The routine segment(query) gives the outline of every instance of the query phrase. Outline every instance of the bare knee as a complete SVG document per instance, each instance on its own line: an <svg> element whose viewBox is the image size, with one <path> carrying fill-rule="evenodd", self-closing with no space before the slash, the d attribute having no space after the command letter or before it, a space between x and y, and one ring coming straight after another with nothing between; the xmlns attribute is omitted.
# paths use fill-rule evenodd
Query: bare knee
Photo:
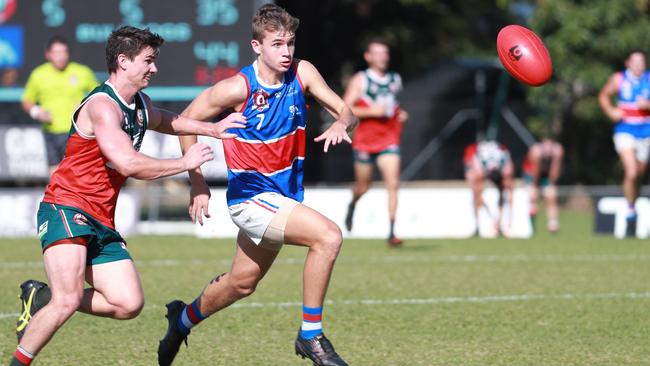
<svg viewBox="0 0 650 366"><path fill-rule="evenodd" d="M358 182L355 184L354 191L355 195L359 197L363 195L367 192L369 188L369 184L365 182Z"/></svg>
<svg viewBox="0 0 650 366"><path fill-rule="evenodd" d="M53 293L50 304L56 313L58 313L61 318L67 319L79 309L83 295L83 291L60 294Z"/></svg>
<svg viewBox="0 0 650 366"><path fill-rule="evenodd" d="M141 312L144 306L144 300L142 299L138 301L132 301L123 303L119 305L119 310L116 315L116 318L125 320L132 319L138 316Z"/></svg>
<svg viewBox="0 0 650 366"><path fill-rule="evenodd" d="M341 247L343 238L342 233L339 227L333 222L329 221L326 228L321 232L318 238L317 244L311 248L320 252L331 260L334 261L338 255Z"/></svg>

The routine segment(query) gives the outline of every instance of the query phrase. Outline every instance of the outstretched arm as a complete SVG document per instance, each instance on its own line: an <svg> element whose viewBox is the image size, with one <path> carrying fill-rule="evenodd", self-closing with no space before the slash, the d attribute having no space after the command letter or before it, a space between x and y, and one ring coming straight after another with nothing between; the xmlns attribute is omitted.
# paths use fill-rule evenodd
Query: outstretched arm
<svg viewBox="0 0 650 366"><path fill-rule="evenodd" d="M307 61L301 60L298 65L298 72L306 92L310 93L335 119L331 126L322 134L314 139L315 142L324 141L324 151L327 152L330 145L335 145L345 141L351 144L351 140L347 132L355 128L358 123L358 119L352 112L349 106L335 93L331 90L315 67Z"/></svg>
<svg viewBox="0 0 650 366"><path fill-rule="evenodd" d="M145 180L149 180L177 174L189 169L193 169L208 161L213 159L213 151L209 146L202 144L197 145L183 157L178 159L155 159L138 152L133 147L131 139L121 128L123 114L117 105L109 99L104 97L96 97L89 101L80 112L78 122L91 126L102 154L108 159L114 169L123 175Z"/></svg>

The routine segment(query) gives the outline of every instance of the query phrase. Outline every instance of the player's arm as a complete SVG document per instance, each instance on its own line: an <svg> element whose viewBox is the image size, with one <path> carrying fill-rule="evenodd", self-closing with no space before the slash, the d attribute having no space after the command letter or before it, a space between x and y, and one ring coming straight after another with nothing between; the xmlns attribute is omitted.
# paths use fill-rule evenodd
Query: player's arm
<svg viewBox="0 0 650 366"><path fill-rule="evenodd" d="M143 94L146 102L149 113L149 128L158 132L174 135L200 135L224 139L234 138L236 135L226 131L231 128L244 128L246 123L245 118L239 113L233 113L217 123L205 122L190 118L185 117L166 110L157 108L153 106L149 97Z"/></svg>
<svg viewBox="0 0 650 366"><path fill-rule="evenodd" d="M362 73L356 73L350 80L345 90L343 98L344 102L350 107L354 115L361 119L368 118L382 118L386 117L386 107L380 104L374 104L371 106L355 106L356 103L361 96L361 92L363 88L363 83L364 77Z"/></svg>
<svg viewBox="0 0 650 366"><path fill-rule="evenodd" d="M113 168L123 175L139 179L148 180L174 175L196 167L213 158L212 149L206 145L199 144L189 153L178 159L155 159L140 153L134 149L130 138L121 128L123 114L117 105L109 99L104 97L96 97L91 100L82 108L87 110L78 117L85 118L90 121L94 135L101 151L111 164Z"/></svg>
<svg viewBox="0 0 650 366"><path fill-rule="evenodd" d="M225 111L238 106L246 101L248 91L246 82L241 75L237 75L221 81L200 93L182 113L183 117L198 120L209 120ZM189 215L194 223L198 221L202 226L203 222L203 216L210 217L208 212L209 206L210 191L199 167L188 171L191 185L190 202L188 209ZM187 135L185 136L180 136L180 141L181 149L184 154L198 141L196 135Z"/></svg>
<svg viewBox="0 0 650 366"><path fill-rule="evenodd" d="M358 123L358 120L346 103L335 93L331 90L315 67L307 61L301 60L298 64L298 74L302 82L306 92L311 94L335 119L331 126L322 134L314 139L315 142L324 141L324 151L327 152L330 145L335 145L345 141L351 144L351 140L348 135L347 131L354 129Z"/></svg>
<svg viewBox="0 0 650 366"><path fill-rule="evenodd" d="M620 82L621 77L619 73L616 73L611 76L603 87L599 92L598 99L600 106L603 111L612 121L616 122L620 121L623 116L623 113L621 109L613 105L612 101L612 97L617 93Z"/></svg>

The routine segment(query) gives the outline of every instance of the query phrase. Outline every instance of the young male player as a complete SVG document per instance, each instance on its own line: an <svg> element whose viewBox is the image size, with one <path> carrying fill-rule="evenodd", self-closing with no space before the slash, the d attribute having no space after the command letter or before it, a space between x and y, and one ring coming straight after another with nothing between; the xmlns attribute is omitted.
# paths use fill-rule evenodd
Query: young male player
<svg viewBox="0 0 650 366"><path fill-rule="evenodd" d="M148 180L173 175L195 168L212 159L212 149L203 143L191 146L182 158L165 160L151 158L138 152L147 128L169 134L198 134L220 138L233 138L235 134L227 133L227 129L244 127L245 120L240 114L234 114L215 124L192 120L154 107L149 97L140 91L149 85L150 80L157 71L155 62L163 39L150 31L131 27L122 27L112 32L106 44L106 59L110 79L94 89L81 103L72 116L72 127L64 158L53 174L37 213L38 232L43 249L44 264L50 287L41 282L30 280L21 285L22 313L18 322L17 332L19 344L10 365L29 365L38 352L45 346L57 330L78 310L89 314L117 319L131 319L139 314L143 305L143 293L138 273L127 250L125 241L115 229L115 208L119 191L128 177ZM84 289L84 280L90 284L90 288Z"/></svg>
<svg viewBox="0 0 650 366"><path fill-rule="evenodd" d="M346 89L344 101L351 106L354 114L360 118L360 123L353 136L355 184L352 190L352 199L348 206L345 222L347 231L352 231L353 217L357 202L367 191L372 181L373 167L375 162L382 176L388 193L389 234L387 240L388 246L399 246L403 242L394 234L394 229L397 207L397 197L400 180L400 140L402 125L409 116L398 104L397 95L403 89L400 74L388 70L390 58L389 46L384 40L374 39L367 43L364 58L368 65L367 69L356 74L352 77Z"/></svg>
<svg viewBox="0 0 650 366"><path fill-rule="evenodd" d="M624 71L613 73L601 90L598 99L603 112L615 123L613 139L615 147L624 168L623 190L628 206L626 231L628 236L635 236L637 215L635 205L639 194L641 182L646 171L650 152L650 74L646 69L646 57L644 52L640 50L633 50L626 56ZM612 96L617 96L617 105L612 104Z"/></svg>
<svg viewBox="0 0 650 366"><path fill-rule="evenodd" d="M312 95L335 119L331 126L314 141L324 141L324 151L328 152L329 147L350 140L347 133L357 122L349 107L330 89L314 66L305 60L294 59L296 29L300 21L276 5L268 4L258 9L253 19L253 38L250 45L257 56L253 64L243 68L239 74L222 81L201 93L183 113L190 118L206 120L232 108L242 113L249 122L247 128L234 131L238 137L223 144L228 170L227 199L231 218L240 229L237 239L237 248L230 270L210 281L197 298L188 304L176 299L167 305L168 329L158 348L159 365L170 365L193 326L218 311L251 294L270 267L284 243L308 247L303 276L303 321L294 345L296 353L318 365L346 365L323 333L321 323L324 299L334 264L342 243L342 235L338 226L320 213L300 203L303 199L303 164L305 156L306 94ZM202 220L201 215L208 212L209 190L198 169L191 172L194 193L189 210L193 220ZM196 142L196 138L184 137L181 142L185 150Z"/></svg>
<svg viewBox="0 0 650 366"><path fill-rule="evenodd" d="M522 167L523 173L523 177L529 187L530 201L531 207L530 214L533 224L537 213L537 202L541 193L545 199L545 203L547 216L547 228L549 232L556 233L559 229L557 193L557 188L556 184L561 172L564 150L561 144L549 138L545 138L541 141L530 146Z"/></svg>
<svg viewBox="0 0 650 366"><path fill-rule="evenodd" d="M478 214L481 207L487 208L483 200L482 195L485 183L488 180L492 181L497 188L499 193L498 214L492 217L497 233L501 234L501 219L503 215L504 208L507 204L512 209L512 198L513 188L514 166L511 160L509 150L503 145L495 141L485 140L470 145L466 148L464 153L465 179L469 184L473 194L473 208L478 230Z"/></svg>

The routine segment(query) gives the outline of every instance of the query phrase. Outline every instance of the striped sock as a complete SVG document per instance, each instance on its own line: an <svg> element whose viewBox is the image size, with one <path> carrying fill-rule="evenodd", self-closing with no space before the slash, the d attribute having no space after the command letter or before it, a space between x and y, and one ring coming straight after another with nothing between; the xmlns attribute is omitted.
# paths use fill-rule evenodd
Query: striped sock
<svg viewBox="0 0 650 366"><path fill-rule="evenodd" d="M303 305L303 320L300 332L300 336L304 339L311 339L322 333L322 306L317 308L313 308L309 307Z"/></svg>
<svg viewBox="0 0 650 366"><path fill-rule="evenodd" d="M11 365L30 365L33 360L35 356L25 350L19 345L16 349L14 356L14 359L12 360Z"/></svg>
<svg viewBox="0 0 650 366"><path fill-rule="evenodd" d="M180 317L179 315L177 326L180 331L185 334L190 334L190 329L199 323L206 318L200 311L198 306L199 298L198 298L193 302L185 306L182 311Z"/></svg>

